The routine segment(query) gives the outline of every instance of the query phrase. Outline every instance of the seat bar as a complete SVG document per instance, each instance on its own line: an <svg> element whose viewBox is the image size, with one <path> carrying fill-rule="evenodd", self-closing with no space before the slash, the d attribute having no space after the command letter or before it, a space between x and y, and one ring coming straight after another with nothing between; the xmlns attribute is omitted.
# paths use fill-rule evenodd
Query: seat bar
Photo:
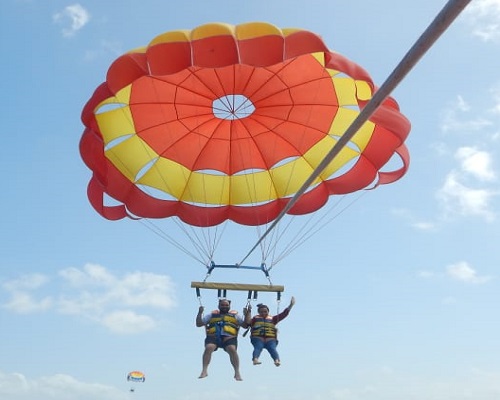
<svg viewBox="0 0 500 400"><path fill-rule="evenodd" d="M284 286L282 285L251 284L233 283L209 282L191 282L191 288L212 289L217 289L239 291L246 291L269 292L284 292Z"/></svg>

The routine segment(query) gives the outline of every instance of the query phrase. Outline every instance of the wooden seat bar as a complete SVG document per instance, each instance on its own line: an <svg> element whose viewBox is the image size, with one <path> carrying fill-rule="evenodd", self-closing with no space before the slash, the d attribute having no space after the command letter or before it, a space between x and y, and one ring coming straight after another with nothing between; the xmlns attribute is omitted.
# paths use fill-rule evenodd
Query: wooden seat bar
<svg viewBox="0 0 500 400"><path fill-rule="evenodd" d="M191 288L204 289L217 289L222 290L245 291L268 292L284 292L284 286L282 285L251 284L233 283L209 282L191 282Z"/></svg>

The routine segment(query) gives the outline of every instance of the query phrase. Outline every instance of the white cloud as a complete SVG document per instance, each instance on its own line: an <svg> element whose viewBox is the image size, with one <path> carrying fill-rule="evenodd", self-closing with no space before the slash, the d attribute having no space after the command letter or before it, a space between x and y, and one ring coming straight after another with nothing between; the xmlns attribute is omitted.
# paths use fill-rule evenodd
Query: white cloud
<svg viewBox="0 0 500 400"><path fill-rule="evenodd" d="M491 199L497 194L493 191L488 189L475 189L465 185L461 182L462 176L455 171L451 171L447 176L443 185L438 191L437 196L443 207L445 212L445 218L456 216L478 216L485 219L486 221L491 222L496 218L495 214L491 209Z"/></svg>
<svg viewBox="0 0 500 400"><path fill-rule="evenodd" d="M416 276L421 279L427 280L442 279L444 276L461 282L478 284L485 283L491 280L492 278L488 276L482 276L478 275L477 271L470 266L468 262L463 261L449 265L445 269L445 275L428 270L419 270L416 272ZM443 298L443 304L451 304L456 302L456 299L452 297Z"/></svg>
<svg viewBox="0 0 500 400"><path fill-rule="evenodd" d="M467 113L471 112L471 108L462 96L458 95L454 103L445 109L442 114L441 130L446 133L458 131L463 132L474 132L483 130L486 127L494 125L492 121L480 115L473 118L468 117Z"/></svg>
<svg viewBox="0 0 500 400"><path fill-rule="evenodd" d="M47 276L40 274L29 274L20 276L20 277L3 283L2 287L10 296L10 300L2 305L3 308L16 313L25 314L36 312L46 311L52 306L53 302L51 298L47 296L37 300L30 292L41 288L49 282L49 278Z"/></svg>
<svg viewBox="0 0 500 400"><path fill-rule="evenodd" d="M425 231L431 231L436 229L436 224L431 221L417 220L408 209L401 208L397 209L393 209L392 212L397 217L407 220L412 227L418 230Z"/></svg>
<svg viewBox="0 0 500 400"><path fill-rule="evenodd" d="M431 221L419 221L412 223L412 227L416 228L417 230L426 231L431 231L436 229L436 223Z"/></svg>
<svg viewBox="0 0 500 400"><path fill-rule="evenodd" d="M494 114L500 114L500 85L498 84L496 85L490 89L491 96L493 100L493 107L491 107L490 111Z"/></svg>
<svg viewBox="0 0 500 400"><path fill-rule="evenodd" d="M25 314L49 310L53 304L53 300L49 297L45 297L39 300L35 299L32 295L26 292L12 291L10 300L1 307L11 311L22 314Z"/></svg>
<svg viewBox="0 0 500 400"><path fill-rule="evenodd" d="M431 271L425 270L421 270L417 271L417 276L420 278L425 279L429 279L435 277L435 273Z"/></svg>
<svg viewBox="0 0 500 400"><path fill-rule="evenodd" d="M435 142L430 144L430 148L439 156L444 156L449 154L451 152L450 151L447 144L443 142Z"/></svg>
<svg viewBox="0 0 500 400"><path fill-rule="evenodd" d="M476 178L482 181L492 181L496 179L495 173L492 167L492 158L490 153L479 150L473 147L460 147L455 154L455 158L459 160L463 171L472 175Z"/></svg>
<svg viewBox="0 0 500 400"><path fill-rule="evenodd" d="M489 97L473 108L460 94L442 111L440 128L443 133L468 134L480 139L495 142L500 136L500 131L498 131L498 117L500 114L500 83L496 83L487 89ZM447 146L442 143L434 144L434 150L443 155L447 153Z"/></svg>
<svg viewBox="0 0 500 400"><path fill-rule="evenodd" d="M471 27L473 35L478 37L484 41L492 41L500 39L500 0L475 0L470 3L464 13L465 20L468 22Z"/></svg>
<svg viewBox="0 0 500 400"><path fill-rule="evenodd" d="M63 28L62 32L65 37L70 37L83 28L90 20L90 15L88 11L78 3L65 7L63 11L58 12L53 15L53 21L57 23L65 24L69 22L70 26L69 28Z"/></svg>
<svg viewBox="0 0 500 400"><path fill-rule="evenodd" d="M447 275L453 279L458 280L465 283L476 283L476 284L488 282L491 278L486 276L479 276L476 271L465 261L462 261L452 265L449 265L446 269Z"/></svg>
<svg viewBox="0 0 500 400"><path fill-rule="evenodd" d="M497 180L497 173L494 167L497 146L494 142L496 137L500 137L500 132L494 130L497 124L496 106L492 109L483 108L478 112L474 111L462 96L457 96L455 102L447 108L444 113L441 127L444 132L452 132L470 141L474 139L477 144L460 146L454 153L454 158L458 162L458 166L451 170L445 177L442 187L437 191L437 196L445 212L443 220L458 216L479 216L489 222L495 221L496 215L492 204L494 199L499 193L497 187L490 185ZM490 91L494 104L500 104L500 91L499 86L495 86ZM448 148L440 144L438 155L445 156L449 154ZM489 143L494 143L490 147Z"/></svg>
<svg viewBox="0 0 500 400"><path fill-rule="evenodd" d="M174 284L168 276L142 272L136 272L126 273L121 276L112 273L101 265L87 264L82 269L74 268L67 268L59 272L59 281L55 282L60 285L62 289L55 289L55 285L47 287L48 278L41 275L24 276L4 283L1 287L9 294L9 300L2 304L3 308L16 313L28 313L52 310L63 314L83 317L100 324L114 332L123 333L137 333L153 329L159 325L151 314L153 309L172 309L176 304ZM37 301L38 290L45 285L44 289L60 290L57 294L43 297Z"/></svg>
<svg viewBox="0 0 500 400"><path fill-rule="evenodd" d="M458 365L454 375L428 373L424 375L408 374L408 368L400 369L394 368L391 374L382 369L373 369L359 372L355 381L339 386L337 381L332 382L330 392L312 397L316 400L404 400L498 400L500 392L500 383L498 371L489 372L478 372L472 368L465 369Z"/></svg>
<svg viewBox="0 0 500 400"><path fill-rule="evenodd" d="M458 110L465 112L469 111L470 110L470 106L469 105L462 96L458 95L457 98L457 106Z"/></svg>
<svg viewBox="0 0 500 400"><path fill-rule="evenodd" d="M448 159L452 154L457 164L445 175L442 186L436 191L436 197L444 212L436 218L436 221L428 220L419 220L409 217L412 227L424 231L436 230L440 225L458 217L479 217L489 222L493 222L497 218L494 201L500 192L496 184L498 174L495 168L495 158L497 154L499 131L495 128L498 124L497 113L500 113L500 86L496 85L490 91L495 106L493 109L484 107L477 112L478 107L472 107L462 96L458 95L455 100L443 113L441 127L444 133L454 133L453 143L439 142L433 143L431 146L437 156ZM456 148L458 142L464 140L476 142Z"/></svg>
<svg viewBox="0 0 500 400"><path fill-rule="evenodd" d="M10 291L25 290L35 289L40 287L46 284L49 280L47 276L40 274L34 273L36 274L31 274L23 275L16 279L5 282L2 286L6 289Z"/></svg>
<svg viewBox="0 0 500 400"><path fill-rule="evenodd" d="M95 49L91 50L87 50L84 55L84 59L89 62L102 57L110 55L117 57L124 53L121 43L116 41L114 42L110 41L102 40L99 47Z"/></svg>
<svg viewBox="0 0 500 400"><path fill-rule="evenodd" d="M90 301L97 309L101 304L114 303L133 307L146 306L167 309L172 308L175 304L175 300L173 296L174 290L174 286L169 276L140 272L127 273L122 277L117 277L110 273L102 266L91 264L86 264L82 270L74 268L69 268L61 271L60 276L68 283L75 288L81 289L80 296L77 300L73 295L72 299L81 302L83 308L87 308ZM90 299L88 290L92 291Z"/></svg>
<svg viewBox="0 0 500 400"><path fill-rule="evenodd" d="M102 324L115 333L124 334L139 333L148 331L154 329L157 325L154 319L146 315L139 315L132 311L117 311L105 315L102 319Z"/></svg>
<svg viewBox="0 0 500 400"><path fill-rule="evenodd" d="M129 393L120 390L111 386L95 383L87 383L79 381L73 377L65 374L58 374L31 380L19 373L4 373L0 370L0 398L11 400L85 400L124 400L128 399Z"/></svg>
<svg viewBox="0 0 500 400"><path fill-rule="evenodd" d="M91 264L86 264L82 270L71 267L63 270L59 272L59 275L65 279L70 284L75 287L80 287L92 285L101 286L113 286L117 279L103 267L99 265Z"/></svg>

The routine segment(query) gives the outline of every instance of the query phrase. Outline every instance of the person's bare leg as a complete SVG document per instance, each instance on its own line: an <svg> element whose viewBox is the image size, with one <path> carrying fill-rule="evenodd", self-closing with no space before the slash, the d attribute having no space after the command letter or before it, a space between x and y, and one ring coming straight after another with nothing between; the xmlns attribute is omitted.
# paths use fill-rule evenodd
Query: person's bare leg
<svg viewBox="0 0 500 400"><path fill-rule="evenodd" d="M228 354L229 354L230 360L231 363L234 369L235 374L234 376L235 380L239 381L243 381L242 380L239 369L239 358L236 347L233 345L227 345L225 349Z"/></svg>
<svg viewBox="0 0 500 400"><path fill-rule="evenodd" d="M208 376L208 364L209 366L211 360L211 356L213 352L216 348L216 345L210 343L205 346L205 349L202 358L202 370L200 374L199 378L204 378Z"/></svg>

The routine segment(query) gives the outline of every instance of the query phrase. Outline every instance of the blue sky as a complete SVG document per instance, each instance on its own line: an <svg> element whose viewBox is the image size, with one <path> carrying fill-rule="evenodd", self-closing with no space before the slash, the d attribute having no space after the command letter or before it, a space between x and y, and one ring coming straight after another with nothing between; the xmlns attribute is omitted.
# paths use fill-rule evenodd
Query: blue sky
<svg viewBox="0 0 500 400"><path fill-rule="evenodd" d="M215 352L207 379L199 380L204 333L193 324L199 303L189 282L203 280L205 268L160 238L139 221L106 221L91 208L85 194L90 173L79 157L78 144L83 130L79 113L113 60L126 51L145 44L160 33L216 21L234 24L263 20L281 27L298 27L317 32L330 47L365 67L379 86L446 2L421 0L417 10L398 0L362 1L284 0L243 2L89 1L3 0L0 5L0 37L3 61L0 163L4 182L0 203L3 213L0 231L0 397L11 400L105 400L173 398L183 400L223 397L238 400L279 398L325 400L497 400L500 396L499 250L500 96L500 0L474 0L393 93L413 127L407 143L411 154L410 170L402 180L363 194L329 224L272 270L273 283L285 285L281 309L294 294L298 302L279 332L282 366L277 368L263 356L264 365L252 366L250 340L239 337L243 382L234 382L227 354ZM221 255L221 263L236 263L254 243L254 232L230 232ZM251 282L263 279L253 271L214 271L213 280ZM125 374L138 368L148 379L131 395ZM203 292L202 303L209 309L216 305L216 293ZM246 293L230 293L235 309L244 307ZM259 300L269 303L272 313L278 306L272 294L261 294ZM177 226L166 220L163 230L177 236Z"/></svg>

